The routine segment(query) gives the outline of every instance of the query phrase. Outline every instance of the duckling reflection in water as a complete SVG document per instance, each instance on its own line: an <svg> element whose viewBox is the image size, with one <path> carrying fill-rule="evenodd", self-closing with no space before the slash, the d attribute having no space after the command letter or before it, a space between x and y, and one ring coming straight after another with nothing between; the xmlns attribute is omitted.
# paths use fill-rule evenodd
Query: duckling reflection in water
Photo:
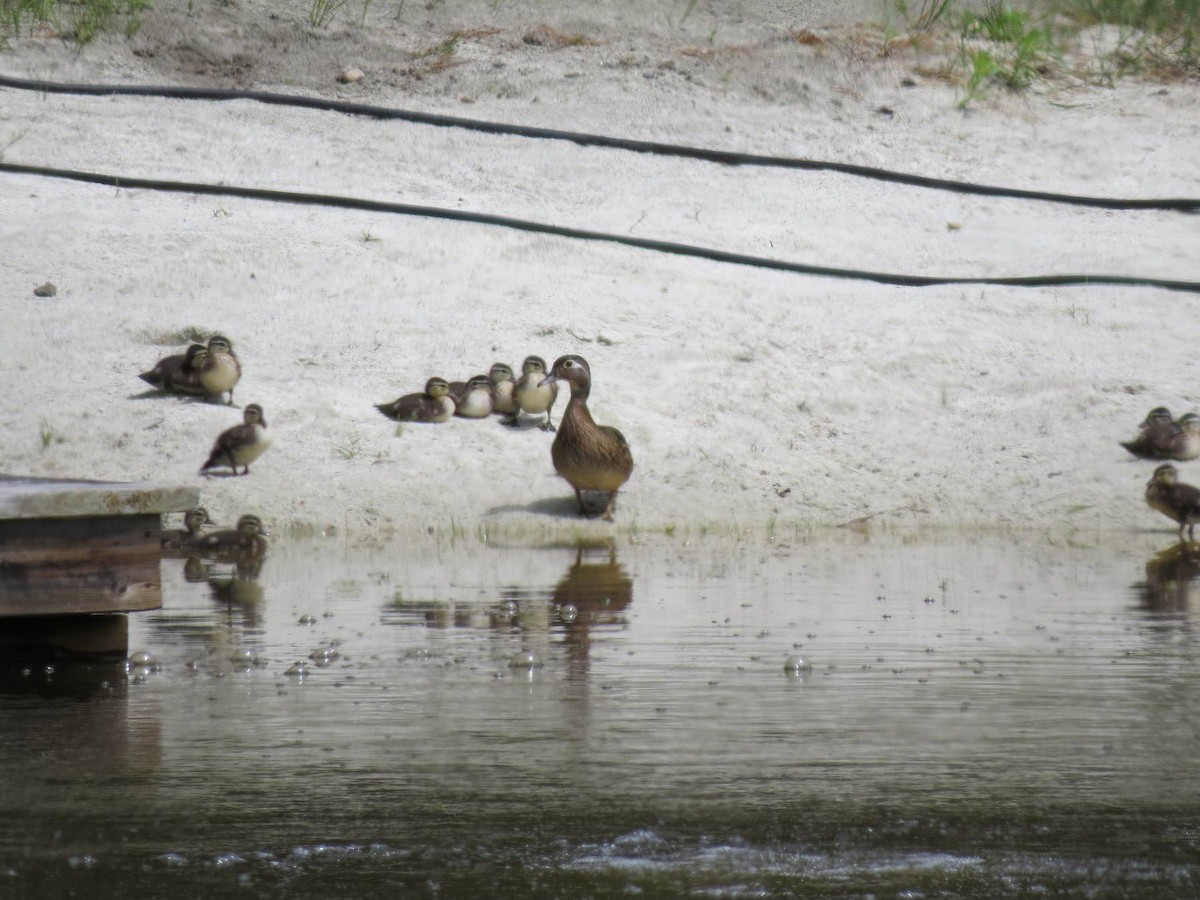
<svg viewBox="0 0 1200 900"><path fill-rule="evenodd" d="M224 430L217 438L208 459L200 469L202 475L217 467L228 466L234 475L238 475L238 465L243 467L242 475L249 475L249 464L257 459L271 445L273 437L268 430L262 407L257 404L248 404L244 411L243 424Z"/></svg>
<svg viewBox="0 0 1200 900"><path fill-rule="evenodd" d="M271 533L263 527L262 521L257 515L247 515L240 516L236 529L219 531L204 535L188 544L188 548L199 556L234 557L240 559L257 560L262 558L267 554L268 544L265 538Z"/></svg>
<svg viewBox="0 0 1200 900"><path fill-rule="evenodd" d="M1145 566L1145 582L1133 585L1138 590L1141 604L1147 608L1159 612L1182 612L1188 607L1193 588L1193 583L1200 574L1200 545L1195 542L1179 542L1155 555Z"/></svg>
<svg viewBox="0 0 1200 900"><path fill-rule="evenodd" d="M630 477L634 465L629 445L622 433L614 427L596 425L587 405L591 387L590 367L582 356L567 355L559 358L542 384L565 381L570 384L571 396L551 448L551 456L555 469L574 489L581 512L586 515L590 513L583 497L584 491L608 494L608 501L602 512L603 518L611 521L618 491Z"/></svg>
<svg viewBox="0 0 1200 900"><path fill-rule="evenodd" d="M1200 416L1194 413L1186 414L1173 421L1168 408L1159 407L1152 410L1139 427L1139 435L1131 441L1120 444L1134 456L1147 459L1164 459L1187 461L1200 457Z"/></svg>
<svg viewBox="0 0 1200 900"><path fill-rule="evenodd" d="M1174 465L1167 463L1157 467L1151 479L1146 485L1145 500L1150 507L1164 514L1179 524L1178 533L1181 541L1186 528L1189 539L1193 536L1194 525L1200 518L1200 490L1193 486L1179 482L1177 469Z"/></svg>

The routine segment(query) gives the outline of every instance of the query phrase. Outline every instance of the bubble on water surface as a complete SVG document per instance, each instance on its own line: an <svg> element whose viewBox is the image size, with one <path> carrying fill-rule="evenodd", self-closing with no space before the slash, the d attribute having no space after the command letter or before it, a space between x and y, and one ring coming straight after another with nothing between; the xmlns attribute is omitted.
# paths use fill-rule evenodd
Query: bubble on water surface
<svg viewBox="0 0 1200 900"><path fill-rule="evenodd" d="M524 649L514 654L510 659L509 663L509 667L513 669L532 669L541 668L544 664L540 656L535 651Z"/></svg>
<svg viewBox="0 0 1200 900"><path fill-rule="evenodd" d="M310 614L304 614L298 618L298 624L305 626L310 626L315 625L317 620L316 617Z"/></svg>
<svg viewBox="0 0 1200 900"><path fill-rule="evenodd" d="M577 620L579 612L577 607L568 603L560 607L558 615L560 620L565 624L572 624Z"/></svg>
<svg viewBox="0 0 1200 900"><path fill-rule="evenodd" d="M307 662L299 660L289 667L285 674L290 677L303 678L309 674L309 668Z"/></svg>
<svg viewBox="0 0 1200 900"><path fill-rule="evenodd" d="M309 659L313 661L318 667L326 667L333 663L340 655L339 651L333 646L325 646L314 649L309 655Z"/></svg>
<svg viewBox="0 0 1200 900"><path fill-rule="evenodd" d="M790 674L806 673L812 671L812 663L800 655L790 655L784 663L784 671Z"/></svg>
<svg viewBox="0 0 1200 900"><path fill-rule="evenodd" d="M158 667L158 662L155 656L151 653L147 651L136 651L129 656L127 660L127 668L148 668L155 671Z"/></svg>
<svg viewBox="0 0 1200 900"><path fill-rule="evenodd" d="M248 649L240 649L232 652L230 656L230 661L237 667L247 669L253 666L257 663L257 658L255 653Z"/></svg>

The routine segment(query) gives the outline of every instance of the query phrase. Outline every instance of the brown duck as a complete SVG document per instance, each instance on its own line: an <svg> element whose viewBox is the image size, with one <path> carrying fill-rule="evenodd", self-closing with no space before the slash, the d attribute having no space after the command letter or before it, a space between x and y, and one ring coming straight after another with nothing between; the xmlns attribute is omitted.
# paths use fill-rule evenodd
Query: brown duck
<svg viewBox="0 0 1200 900"><path fill-rule="evenodd" d="M450 394L455 404L454 415L466 418L483 418L489 416L493 410L493 403L491 389L491 381L489 376L480 374L473 377L461 385L460 389L456 392L455 387L458 383L452 383L450 387Z"/></svg>
<svg viewBox="0 0 1200 900"><path fill-rule="evenodd" d="M553 378L546 377L546 363L540 356L530 355L523 361L521 377L515 381L512 393L512 399L515 411L508 419L503 420L502 424L518 426L521 413L532 415L545 414L545 421L538 426L543 430L553 432L555 428L551 420L551 413L558 394L558 389Z"/></svg>
<svg viewBox="0 0 1200 900"><path fill-rule="evenodd" d="M376 408L387 417L402 422L445 423L455 414L455 401L449 396L449 384L444 378L434 377L428 380L423 393L406 394L389 403L377 404Z"/></svg>
<svg viewBox="0 0 1200 900"><path fill-rule="evenodd" d="M574 488L582 513L589 513L581 492L602 492L610 494L602 516L611 521L618 491L630 477L634 464L628 443L620 431L613 427L596 425L587 406L591 385L590 367L585 359L577 355L565 355L556 360L549 374L539 384L544 385L564 381L570 384L571 396L560 422L551 450L552 461L557 472Z"/></svg>
<svg viewBox="0 0 1200 900"><path fill-rule="evenodd" d="M1181 540L1186 527L1189 540L1193 535L1193 529L1196 522L1200 520L1200 488L1178 482L1178 472L1174 465L1168 463L1158 466L1155 470L1153 476L1146 486L1145 497L1147 504L1179 524L1179 536Z"/></svg>
<svg viewBox="0 0 1200 900"><path fill-rule="evenodd" d="M164 548L173 549L179 549L202 535L202 527L206 524L214 524L205 508L197 507L184 512L184 529L168 529L160 531L160 543Z"/></svg>
<svg viewBox="0 0 1200 900"><path fill-rule="evenodd" d="M204 357L197 364L199 380L206 398L221 400L224 394L228 393L227 405L233 405L233 391L241 377L241 367L239 359L233 351L232 342L222 335L215 335L209 340Z"/></svg>
<svg viewBox="0 0 1200 900"><path fill-rule="evenodd" d="M271 533L264 528L261 517L247 514L240 517L236 529L213 532L202 536L189 545L201 555L246 557L258 559L266 555L268 544L265 537Z"/></svg>
<svg viewBox="0 0 1200 900"><path fill-rule="evenodd" d="M191 344L183 354L174 354L160 359L151 370L140 373L138 377L152 386L162 391L198 395L206 393L199 377L199 366L203 363L206 347L201 344Z"/></svg>
<svg viewBox="0 0 1200 900"><path fill-rule="evenodd" d="M1152 410L1139 427L1139 434L1130 442L1121 442L1122 446L1136 457L1147 459L1167 459L1185 461L1200 457L1200 418L1194 413L1185 414L1177 420L1172 420L1171 413L1163 406Z"/></svg>
<svg viewBox="0 0 1200 900"><path fill-rule="evenodd" d="M262 407L253 403L246 406L243 417L243 424L224 430L216 439L208 459L199 471L203 474L216 467L228 465L237 476L239 464L244 468L243 475L249 474L249 464L254 461L271 445L273 436L268 430Z"/></svg>

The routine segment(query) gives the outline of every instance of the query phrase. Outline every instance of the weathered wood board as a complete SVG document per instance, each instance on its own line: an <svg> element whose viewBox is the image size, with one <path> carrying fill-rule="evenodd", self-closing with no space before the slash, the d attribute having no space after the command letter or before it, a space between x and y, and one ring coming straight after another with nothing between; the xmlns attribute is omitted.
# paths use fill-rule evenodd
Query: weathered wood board
<svg viewBox="0 0 1200 900"><path fill-rule="evenodd" d="M58 480L0 475L0 617L124 612L162 607L159 535L162 513L183 511L199 504L199 490L162 485Z"/></svg>

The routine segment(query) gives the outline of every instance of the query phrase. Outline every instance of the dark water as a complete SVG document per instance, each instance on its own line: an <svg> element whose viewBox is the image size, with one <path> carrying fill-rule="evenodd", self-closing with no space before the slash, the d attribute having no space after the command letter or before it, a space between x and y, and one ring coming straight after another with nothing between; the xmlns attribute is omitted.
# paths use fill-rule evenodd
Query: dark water
<svg viewBox="0 0 1200 900"><path fill-rule="evenodd" d="M1042 538L838 535L801 541L661 540L612 548L387 547L351 550L326 544L277 543L256 579L238 579L230 566L164 561L165 608L131 618L131 649L153 652L161 672L70 665L5 671L0 687L0 897L719 897L1200 896L1200 638L1190 580L1200 572L1200 552L1155 556L1171 542L1161 533L1097 547L1061 546ZM537 654L541 668L512 668L521 650ZM799 654L812 670L787 675L784 662ZM286 674L301 659L307 675Z"/></svg>

